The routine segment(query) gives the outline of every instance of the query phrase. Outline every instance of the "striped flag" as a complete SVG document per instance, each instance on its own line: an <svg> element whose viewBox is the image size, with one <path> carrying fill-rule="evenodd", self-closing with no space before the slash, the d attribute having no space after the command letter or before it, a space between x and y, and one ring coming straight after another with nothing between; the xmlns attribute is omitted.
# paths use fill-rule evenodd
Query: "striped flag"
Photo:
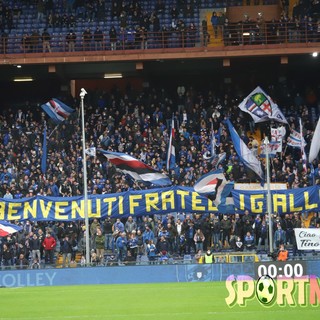
<svg viewBox="0 0 320 320"><path fill-rule="evenodd" d="M305 145L306 147L306 143L303 137L302 136L301 132L295 131L297 130L292 129L291 132L290 136L287 139L287 145L290 146L298 148L301 148L302 144L304 148Z"/></svg>
<svg viewBox="0 0 320 320"><path fill-rule="evenodd" d="M11 234L18 232L22 230L22 227L20 227L14 224L9 223L5 221L0 221L0 237L5 237Z"/></svg>
<svg viewBox="0 0 320 320"><path fill-rule="evenodd" d="M171 180L164 174L163 174L142 162L131 156L127 154L123 153L106 151L101 149L96 150L102 154L120 171L125 174L127 174L136 181L141 181L148 182L155 185L162 186L171 185Z"/></svg>
<svg viewBox="0 0 320 320"><path fill-rule="evenodd" d="M241 139L232 124L228 118L226 122L228 126L230 133L232 141L233 141L234 147L241 161L244 165L252 170L262 179L264 179L264 175L262 169L260 161L258 160L254 154Z"/></svg>
<svg viewBox="0 0 320 320"><path fill-rule="evenodd" d="M196 182L194 186L194 190L201 195L207 196L211 200L212 200L217 207L218 207L221 202L223 202L223 199L227 197L230 192L230 185L233 189L233 184L229 184L225 178L223 172L220 168L219 170L212 171L204 175L199 179ZM228 192L225 191L228 189Z"/></svg>
<svg viewBox="0 0 320 320"><path fill-rule="evenodd" d="M70 114L74 112L75 110L71 108L62 102L55 98L53 98L46 103L40 106L56 124L58 124L62 122L68 118Z"/></svg>
<svg viewBox="0 0 320 320"><path fill-rule="evenodd" d="M176 164L176 160L175 145L175 135L174 122L174 118L172 118L171 127L170 137L169 141L169 145L167 155L167 163L166 165L167 171L174 169Z"/></svg>

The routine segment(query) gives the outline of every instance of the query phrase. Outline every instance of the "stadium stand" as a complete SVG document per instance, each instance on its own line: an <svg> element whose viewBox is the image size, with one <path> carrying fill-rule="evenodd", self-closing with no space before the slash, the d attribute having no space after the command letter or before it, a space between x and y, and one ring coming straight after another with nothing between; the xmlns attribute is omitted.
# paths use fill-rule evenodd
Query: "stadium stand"
<svg viewBox="0 0 320 320"><path fill-rule="evenodd" d="M250 117L239 110L237 104L244 96L233 92L228 86L215 92L208 88L196 89L192 86L179 87L173 92L164 83L162 87L152 86L138 92L110 90L110 92L95 90L89 91L86 112L88 145L128 153L169 175L174 185L192 186L199 177L213 168L204 155L210 147L211 127L221 139L217 153L227 152L227 157L220 165L229 179L238 182L259 182L258 177L239 162L224 122L225 117L230 117L237 130L251 149L261 142L263 136L270 133L270 126L256 126ZM201 10L225 6L224 1L194 1L193 11L186 7L177 9L178 25L172 25L172 1L134 1L121 10L117 9L116 1L90 1L85 9L78 7L63 7L61 1L52 1L52 8L42 7L41 1L2 1L2 54L28 53L32 55L43 51L41 36L46 28L51 37L50 44L53 51L66 51L65 36L72 29L76 34L76 51L83 51L82 35L88 27L93 33L98 26L108 39L110 27L115 26L118 36L117 49L141 49L142 39L147 33L149 50L159 46L154 28L162 27L160 47L166 45L171 48L204 44L201 34ZM61 97L64 101L77 109L57 130L52 122L48 122L48 147L47 172L44 177L41 172L42 134L44 127L45 113L34 112L35 106L44 102L38 101L31 105L23 102L20 108L11 108L2 112L0 138L2 145L0 152L0 191L3 199L19 199L36 195L51 196L77 196L83 194L82 182L81 133L78 102L70 97ZM84 234L83 221L74 223L36 222L17 221L23 228L22 232L0 239L1 266L5 269L15 266L19 255L23 253L30 268L43 267L47 262L41 249L41 261L33 260L31 240L35 232L42 241L45 233L50 232L57 240L55 264L62 267L61 242L68 234L72 251L70 266L83 265L83 242ZM305 171L298 151L290 147L284 138L282 152L273 161L272 182L284 182L291 188L298 188L320 183L320 167L317 159L313 163L315 170L310 167ZM277 90L270 84L270 94L276 101L278 93L285 90L293 99L282 105L282 110L289 122L289 128L298 127L298 118L303 117L304 133L308 151L319 113L318 109L319 101L310 99L296 89L295 85L287 88L279 82ZM203 249L214 251L216 262L246 261L246 252L234 254L234 242L237 219L234 214L227 217L232 227L229 231L229 240L225 244L219 235L219 248L213 247L214 216L191 217L179 212L183 225L180 233L194 232L192 226L196 220L205 237ZM88 194L104 194L151 187L133 181L118 173L106 160L88 156ZM310 16L301 21L287 21L285 15L277 22L269 23L267 34L276 36L270 41L319 41L317 25L317 11L303 6L293 10L292 20L308 9ZM141 218L136 219L137 243L138 252L136 260L124 259L123 264L149 264L145 244L140 240L147 226L152 228L157 243L160 231L165 234L169 220L174 227L178 217L170 215L165 217L152 217L147 221ZM261 32L251 29L258 26L248 18L238 29L221 28L219 38L232 45L265 43ZM158 250L156 263L190 262L195 256L195 244L191 236L190 256L181 246L178 231L175 226L173 247L167 250ZM104 221L98 221L90 226L91 258L94 265L117 265L115 242L119 234L114 226L111 249L106 245L106 255L100 260L95 255L96 245L95 241L97 228L101 228L107 236ZM280 224L285 232L290 233L293 228L305 225L319 228L320 222L318 212L307 215L298 214L285 217L273 216L274 227ZM165 164L172 113L176 124L177 142L177 168L168 173ZM139 20L139 44L128 44L128 31L135 26L134 18L138 13L144 18ZM284 242L290 250L290 258L301 253L296 250L293 237ZM258 222L251 218L250 226L254 231L255 246L258 246L259 234ZM121 24L125 24L126 40L121 41ZM208 45L213 45L213 29L207 25L210 38ZM196 32L189 29L185 38L183 29L194 24ZM240 240L244 240L244 220L241 222ZM248 27L247 39L243 38L243 25ZM249 254L251 261L257 259L257 251ZM241 6L243 1L231 1L232 5ZM240 38L235 37L240 29L242 34ZM218 224L223 219L223 215L219 215ZM111 50L109 38L106 47ZM168 38L162 34L169 31ZM126 13L126 20L120 15ZM91 43L90 48L97 48ZM278 126L272 121L271 126Z"/></svg>

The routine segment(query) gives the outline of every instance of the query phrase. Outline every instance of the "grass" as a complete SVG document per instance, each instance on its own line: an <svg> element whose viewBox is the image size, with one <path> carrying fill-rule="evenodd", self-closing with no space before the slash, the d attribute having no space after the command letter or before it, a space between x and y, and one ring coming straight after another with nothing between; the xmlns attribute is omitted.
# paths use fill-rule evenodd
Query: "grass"
<svg viewBox="0 0 320 320"><path fill-rule="evenodd" d="M225 299L228 295L224 282L197 282L192 283L143 284L135 285L99 285L40 287L8 288L0 289L0 319L28 319L32 320L41 319L47 320L52 319L125 319L171 320L234 319L240 320L285 319L296 320L317 318L319 314L319 307L308 306L304 307L280 307L276 305L268 308L264 307L255 299L248 302L247 307L236 306L230 309L225 303Z"/></svg>

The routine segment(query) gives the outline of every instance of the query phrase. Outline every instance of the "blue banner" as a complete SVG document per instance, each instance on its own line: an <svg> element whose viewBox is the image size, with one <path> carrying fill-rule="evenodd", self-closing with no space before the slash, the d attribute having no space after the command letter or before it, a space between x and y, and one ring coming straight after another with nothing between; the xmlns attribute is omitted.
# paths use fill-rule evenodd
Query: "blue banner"
<svg viewBox="0 0 320 320"><path fill-rule="evenodd" d="M262 214L266 212L266 191L244 191L236 190L232 191L235 206L227 205L219 205L218 209L211 200L195 192L193 188L183 187L169 187L146 190L127 191L122 193L98 195L92 195L88 197L87 208L88 218L106 218L104 217L118 218L132 216L158 215L176 212L195 213L225 213L230 214L236 212L242 212L247 209L254 214ZM44 221L44 220L57 221L62 221L81 220L85 218L85 202L82 196L76 197L50 197L36 196L36 197L14 200L1 199L0 204L0 220L9 220L7 221L21 220ZM309 187L310 188L271 191L272 199L272 212L277 212L281 214L305 211L318 211L319 203L319 186Z"/></svg>
<svg viewBox="0 0 320 320"><path fill-rule="evenodd" d="M271 190L271 198L272 212L281 214L298 212L319 211L319 187L314 185L313 187L285 190ZM263 214L267 212L267 191L253 191L233 190L232 193L234 201L235 211L240 213L245 211L246 209L255 214Z"/></svg>
<svg viewBox="0 0 320 320"><path fill-rule="evenodd" d="M88 218L104 218L108 216L112 218L135 216L141 216L159 214L165 214L174 212L201 213L218 212L217 208L212 201L205 197L201 196L191 188L181 187L170 187L147 190L128 191L122 193L98 195L92 195L88 197L87 206ZM41 221L45 220L62 221L80 220L85 218L85 202L83 197L48 197L39 196L18 200L9 200L1 199L0 204L0 220L26 220ZM219 208L219 212L225 212L228 207L228 213L234 212L233 206L224 206Z"/></svg>

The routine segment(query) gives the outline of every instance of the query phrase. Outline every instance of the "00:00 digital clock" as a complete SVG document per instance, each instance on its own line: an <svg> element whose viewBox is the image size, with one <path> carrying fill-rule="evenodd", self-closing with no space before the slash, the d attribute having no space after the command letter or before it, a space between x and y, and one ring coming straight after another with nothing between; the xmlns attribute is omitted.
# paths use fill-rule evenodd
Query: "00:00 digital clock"
<svg viewBox="0 0 320 320"><path fill-rule="evenodd" d="M306 275L306 265L305 261L301 261L297 262L293 261L271 261L267 262L259 262L255 263L255 278L258 279L262 276L267 275L274 279L277 278L296 278Z"/></svg>

